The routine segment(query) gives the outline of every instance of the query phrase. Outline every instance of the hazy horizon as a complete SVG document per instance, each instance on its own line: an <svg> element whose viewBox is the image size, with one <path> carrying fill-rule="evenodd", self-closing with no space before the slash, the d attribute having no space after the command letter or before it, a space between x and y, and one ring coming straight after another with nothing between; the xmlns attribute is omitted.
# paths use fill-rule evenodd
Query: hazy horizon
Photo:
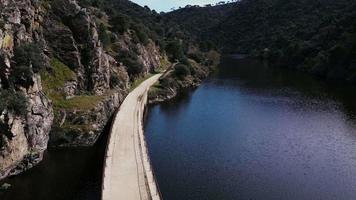
<svg viewBox="0 0 356 200"><path fill-rule="evenodd" d="M194 0L196 1L188 0L130 0L142 6L143 6L147 5L148 7L157 11L158 12L162 12L160 11L167 12L171 11L171 8L185 7L187 5L200 5L200 6L208 4L214 4L219 2L222 0Z"/></svg>

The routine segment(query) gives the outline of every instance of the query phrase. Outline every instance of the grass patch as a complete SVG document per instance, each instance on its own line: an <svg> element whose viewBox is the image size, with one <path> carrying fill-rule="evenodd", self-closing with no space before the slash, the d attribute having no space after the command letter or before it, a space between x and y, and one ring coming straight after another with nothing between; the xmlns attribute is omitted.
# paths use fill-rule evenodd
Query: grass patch
<svg viewBox="0 0 356 200"><path fill-rule="evenodd" d="M62 90L66 82L70 81L75 80L75 73L67 66L57 59L55 58L51 59L52 72L44 71L41 72L42 83L44 91L48 97L52 100L54 106L55 112L61 109L72 110L89 110L95 107L99 102L103 100L106 96L87 95L82 95L76 96L70 99L66 99L64 94Z"/></svg>
<svg viewBox="0 0 356 200"><path fill-rule="evenodd" d="M132 91L140 85L140 84L154 75L156 74L149 73L149 74L146 75L146 76L136 79L131 85L129 91L130 92Z"/></svg>
<svg viewBox="0 0 356 200"><path fill-rule="evenodd" d="M83 110L89 110L93 108L101 101L105 99L105 96L85 95L79 95L81 96L76 96L70 99L66 99L62 98L63 99L57 99L54 105L55 109L59 109L72 110L76 109Z"/></svg>
<svg viewBox="0 0 356 200"><path fill-rule="evenodd" d="M61 62L57 59L53 59L52 58L50 63L52 67L52 74L47 71L45 71L41 72L41 76L43 84L43 87L44 91L50 93L59 88L63 88L65 83L65 82L73 80L75 80L75 73L67 66Z"/></svg>
<svg viewBox="0 0 356 200"><path fill-rule="evenodd" d="M7 48L11 49L13 46L13 38L9 35L7 33L3 39L2 49L3 48Z"/></svg>
<svg viewBox="0 0 356 200"><path fill-rule="evenodd" d="M160 64L159 68L156 69L157 73L159 73L163 72L168 69L171 65L171 62L168 61L170 60L163 58L160 59Z"/></svg>
<svg viewBox="0 0 356 200"><path fill-rule="evenodd" d="M160 64L159 68L156 69L155 72L149 73L145 76L135 80L131 85L129 91L131 92L132 91L143 82L148 79L157 74L162 73L168 69L171 65L171 61L170 63L167 59L161 58L160 60ZM160 84L158 83L154 83L156 84L151 87L153 87L157 84Z"/></svg>
<svg viewBox="0 0 356 200"><path fill-rule="evenodd" d="M149 92L149 96L156 96L162 89L162 87L160 83L158 82L155 83L155 84L150 87Z"/></svg>

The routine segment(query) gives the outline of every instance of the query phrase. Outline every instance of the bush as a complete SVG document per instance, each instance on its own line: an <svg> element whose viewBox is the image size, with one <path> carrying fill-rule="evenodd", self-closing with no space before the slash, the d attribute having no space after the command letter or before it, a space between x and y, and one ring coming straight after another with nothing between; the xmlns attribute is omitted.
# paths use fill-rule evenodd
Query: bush
<svg viewBox="0 0 356 200"><path fill-rule="evenodd" d="M32 70L36 73L37 73L43 69L46 65L46 63L43 57L42 52L42 51L39 44L35 43L29 43L22 45L15 48L14 53L14 60L18 66L22 65L23 66L27 66L29 67L32 63Z"/></svg>
<svg viewBox="0 0 356 200"><path fill-rule="evenodd" d="M139 60L135 60L130 58L125 58L127 59L122 60L126 67L127 67L127 71L130 76L134 76L140 74L142 72L143 68L142 64L137 61Z"/></svg>
<svg viewBox="0 0 356 200"><path fill-rule="evenodd" d="M16 86L14 85L19 85L23 86L27 88L32 85L33 85L33 81L32 79L33 73L31 69L27 66L21 65L17 65L15 66L14 66L9 78L13 88Z"/></svg>
<svg viewBox="0 0 356 200"><path fill-rule="evenodd" d="M202 53L198 52L194 53L191 53L187 56L190 58L194 60L199 63L203 63L205 59Z"/></svg>
<svg viewBox="0 0 356 200"><path fill-rule="evenodd" d="M4 28L5 23L3 19L0 18L0 29Z"/></svg>
<svg viewBox="0 0 356 200"><path fill-rule="evenodd" d="M99 26L99 30L98 32L100 41L101 41L104 47L108 47L110 45L111 41L111 39L106 26L102 23Z"/></svg>
<svg viewBox="0 0 356 200"><path fill-rule="evenodd" d="M130 26L130 20L127 16L120 14L116 15L118 16L113 17L110 21L110 22L113 26L112 30L121 34L122 34L128 30Z"/></svg>
<svg viewBox="0 0 356 200"><path fill-rule="evenodd" d="M145 26L140 25L136 25L135 27L134 25L134 30L137 37L140 43L141 43L145 45L147 44L149 40L148 39L148 34L147 36L146 31L144 27Z"/></svg>
<svg viewBox="0 0 356 200"><path fill-rule="evenodd" d="M24 94L23 93L10 90L1 90L0 93L0 111L2 111L5 109L7 109L14 112L16 115L25 116L27 112L27 100Z"/></svg>
<svg viewBox="0 0 356 200"><path fill-rule="evenodd" d="M117 74L111 74L110 79L110 84L111 88L115 88L116 87L120 84L120 80Z"/></svg>
<svg viewBox="0 0 356 200"><path fill-rule="evenodd" d="M168 42L165 49L167 53L168 54L171 61L175 61L177 59L179 60L183 58L184 56L183 49L181 43L177 40L173 41Z"/></svg>
<svg viewBox="0 0 356 200"><path fill-rule="evenodd" d="M119 53L118 60L119 60L125 65L128 73L131 76L137 75L141 73L143 69L143 67L141 63L138 60L137 54L134 53L134 51L122 51Z"/></svg>
<svg viewBox="0 0 356 200"><path fill-rule="evenodd" d="M175 70L174 72L177 77L181 79L190 74L190 71L188 66L183 64L178 64L175 66Z"/></svg>
<svg viewBox="0 0 356 200"><path fill-rule="evenodd" d="M101 1L103 0L80 0L78 1L81 6L86 7L92 6L99 7L101 6L103 2Z"/></svg>

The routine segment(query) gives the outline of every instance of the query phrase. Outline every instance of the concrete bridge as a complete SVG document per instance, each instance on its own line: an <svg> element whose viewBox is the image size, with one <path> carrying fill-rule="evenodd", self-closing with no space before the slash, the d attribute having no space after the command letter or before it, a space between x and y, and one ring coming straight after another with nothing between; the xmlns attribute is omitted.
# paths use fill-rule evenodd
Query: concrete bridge
<svg viewBox="0 0 356 200"><path fill-rule="evenodd" d="M142 125L144 110L147 100L148 89L157 81L162 74L157 74L142 83L126 97L114 119L108 143L104 167L102 191L102 200L160 200L162 199L154 176L148 154Z"/></svg>

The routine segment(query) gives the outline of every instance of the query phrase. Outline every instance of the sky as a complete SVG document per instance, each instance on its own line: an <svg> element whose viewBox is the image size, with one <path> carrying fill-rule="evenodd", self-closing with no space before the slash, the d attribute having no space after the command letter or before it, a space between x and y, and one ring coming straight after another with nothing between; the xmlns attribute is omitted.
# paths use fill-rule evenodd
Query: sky
<svg viewBox="0 0 356 200"><path fill-rule="evenodd" d="M223 0L130 0L142 6L144 6L146 5L152 9L157 10L155 11L159 12L163 11L166 12L170 11L172 7L178 8L179 7L183 7L190 4L191 5L199 5L214 4Z"/></svg>

